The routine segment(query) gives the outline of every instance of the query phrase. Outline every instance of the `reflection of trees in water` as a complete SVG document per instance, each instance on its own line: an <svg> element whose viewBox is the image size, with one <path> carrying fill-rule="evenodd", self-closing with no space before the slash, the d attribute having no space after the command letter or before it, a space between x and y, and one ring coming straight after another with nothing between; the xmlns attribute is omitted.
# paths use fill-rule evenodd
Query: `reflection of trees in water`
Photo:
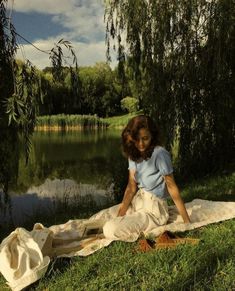
<svg viewBox="0 0 235 291"><path fill-rule="evenodd" d="M0 211L3 215L8 212L9 218L5 221L0 221L0 226L3 225L9 227L13 224L12 221L12 206L11 199L8 192L11 185L16 183L18 172L19 149L18 144L18 137L16 131L11 127L1 128L0 149Z"/></svg>
<svg viewBox="0 0 235 291"><path fill-rule="evenodd" d="M4 188L6 192L7 192L9 184L13 183L16 181L18 173L19 148L18 143L18 137L16 132L14 128L8 127L10 128L0 128L1 133L0 140L0 182L1 184Z"/></svg>
<svg viewBox="0 0 235 291"><path fill-rule="evenodd" d="M76 141L72 149L69 143L65 143L63 148L65 152L61 157L55 149L52 157L53 144L44 142L43 145L37 140L36 146L33 144L28 165L26 167L24 153L21 147L17 147L12 135L10 136L0 140L1 154L1 186L5 185L4 192L0 192L0 215L1 239L17 226L23 226L30 229L35 222L50 223L54 224L80 215L86 217L97 211L97 206L91 198L97 193L96 189L103 189L106 196L109 191L111 183L113 183L112 194L116 200L120 200L125 186L127 174L127 169L126 160L122 157L118 139L105 138L96 144L91 142L84 143L82 148ZM47 196L42 196L40 193L42 186L47 178L52 179L57 178L62 180L67 179L73 179L77 187L73 192L70 187L63 188L60 183L58 189L63 192L60 199L56 199L57 203L57 212L53 211L54 203L54 198ZM86 192L89 192L87 196L79 195L81 184L87 184ZM67 205L66 203L72 199L74 203ZM11 192L21 193L23 194L17 195ZM66 151L71 154L66 156ZM48 147L52 148L47 152ZM33 188L32 185L39 185ZM94 185L98 185L95 190ZM82 187L82 192L86 191ZM8 195L8 191L13 196ZM50 221L56 218L56 221ZM19 174L17 179L18 168Z"/></svg>
<svg viewBox="0 0 235 291"><path fill-rule="evenodd" d="M1 230L0 235L0 239L4 237L2 233L4 230L5 234L11 231L16 227L26 227L27 229L31 229L37 221L47 226L63 222L73 218L86 218L90 216L101 209L115 204L113 197L113 189L112 185L107 189L103 189L90 184L85 184L77 183L70 179L47 179L44 183L38 186L33 186L28 189L26 194L12 196L12 199L5 209L5 211L0 211ZM0 196L1 199L5 196Z"/></svg>
<svg viewBox="0 0 235 291"><path fill-rule="evenodd" d="M44 159L41 160L36 163L30 163L26 168L21 160L20 165L20 175L17 183L12 189L20 193L24 192L32 185L39 185L43 183L46 178L72 179L79 183L84 183L95 184L105 186L110 184L113 179L118 179L118 172L122 172L123 169L119 168L120 161L115 156L112 158L97 157L90 159L80 160L79 162L72 160L61 160L51 162Z"/></svg>
<svg viewBox="0 0 235 291"><path fill-rule="evenodd" d="M66 142L66 138L52 141L44 136L41 142L39 137L33 142L29 161L27 167L25 163L25 157L22 144L17 145L17 140L16 135L9 133L0 140L0 168L1 188L5 191L1 191L0 198L0 225L9 230L16 227L16 222L19 223L19 219L15 218L17 212L24 212L33 216L30 223L37 221L45 222L46 216L46 211L42 210L49 205L49 198L38 196L35 191L30 191L33 185L38 186L44 184L46 179L72 179L78 183L84 184L95 185L100 189L104 189L106 193L112 182L114 184L115 198L120 200L125 186L127 174L127 164L121 153L119 137L108 136L104 134L97 139L96 135L96 142L92 142L92 136L88 137L81 143L74 137ZM82 207L74 209L74 213L78 213L91 212L93 205L88 198L73 195L74 199L73 205L77 206L82 204ZM65 202L62 198L61 203L61 209L65 208ZM66 215L71 215L71 207L70 205ZM91 188L91 194L96 193ZM25 210L26 205L30 211ZM13 195L11 199L10 195Z"/></svg>
<svg viewBox="0 0 235 291"><path fill-rule="evenodd" d="M72 179L80 183L98 184L104 187L108 185L115 174L113 170L119 162L120 159L123 159L120 147L120 134L115 136L113 133L102 132L97 135L97 132L83 133L77 132L77 139L75 133L62 134L58 133L50 133L48 134L36 133L33 139L33 144L28 166L25 168L24 159L24 155L22 151L20 155L19 170L19 176L16 184L13 189L14 191L23 193L32 185L39 185L43 183L46 178Z"/></svg>

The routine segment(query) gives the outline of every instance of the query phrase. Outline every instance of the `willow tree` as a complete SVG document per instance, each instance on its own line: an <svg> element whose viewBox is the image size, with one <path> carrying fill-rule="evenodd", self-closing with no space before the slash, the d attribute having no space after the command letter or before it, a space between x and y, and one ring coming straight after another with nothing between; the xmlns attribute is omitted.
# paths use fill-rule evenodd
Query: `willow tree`
<svg viewBox="0 0 235 291"><path fill-rule="evenodd" d="M163 129L166 143L168 147L174 142L178 141L178 168L183 175L200 175L216 169L225 167L234 160L234 121L235 65L235 2L231 0L180 0L176 1L166 0L125 0L121 1L109 0L106 4L105 17L106 21L107 51L109 57L110 46L114 44L118 49L119 59L123 65L123 59L132 68L135 78L141 86L141 94L145 112L155 118Z"/></svg>
<svg viewBox="0 0 235 291"><path fill-rule="evenodd" d="M42 83L41 77L36 68L27 60L23 63L18 64L15 59L18 46L16 36L21 37L14 28L9 13L6 8L8 0L0 0L0 187L2 186L7 193L8 183L17 177L19 149L18 145L19 133L22 137L25 148L26 163L29 156L30 146L30 139L35 126L39 102L42 102L45 87ZM63 70L63 66L67 66L70 72L71 87L75 95L78 93L78 84L79 86L77 58L71 45L68 41L61 39L52 49L44 52L47 53L52 65L53 80L58 82L64 79ZM63 48L69 52L69 56L64 57ZM72 59L71 64L68 64L68 57Z"/></svg>
<svg viewBox="0 0 235 291"><path fill-rule="evenodd" d="M4 186L4 190L7 191L8 181L16 177L17 168L18 154L16 147L18 137L15 124L8 125L8 117L5 106L6 98L12 96L14 93L14 80L13 73L14 57L17 47L15 40L15 36L14 27L10 25L6 16L6 12L4 4L4 1L0 1L0 103L1 101L0 110L0 177L0 185L2 184ZM5 29L8 28L8 31Z"/></svg>

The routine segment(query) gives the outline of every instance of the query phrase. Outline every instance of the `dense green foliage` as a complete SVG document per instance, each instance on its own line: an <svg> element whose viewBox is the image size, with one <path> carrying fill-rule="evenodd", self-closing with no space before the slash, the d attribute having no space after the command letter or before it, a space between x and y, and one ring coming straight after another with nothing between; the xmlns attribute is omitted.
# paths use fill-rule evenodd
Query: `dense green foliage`
<svg viewBox="0 0 235 291"><path fill-rule="evenodd" d="M133 97L128 96L124 98L121 101L121 107L125 112L125 110L130 113L132 113L138 111L139 107L139 103L138 99L137 99Z"/></svg>
<svg viewBox="0 0 235 291"><path fill-rule="evenodd" d="M7 191L9 180L16 178L17 170L17 157L19 153L16 147L17 142L18 138L16 130L16 125L11 123L10 125L8 122L8 117L6 103L6 97L11 97L13 107L18 105L13 102L14 94L14 77L13 72L14 60L14 56L16 49L16 45L14 35L14 27L8 25L4 3L6 1L0 1L0 185ZM12 34L12 38L8 36ZM7 28L8 30L6 34Z"/></svg>
<svg viewBox="0 0 235 291"><path fill-rule="evenodd" d="M179 169L182 176L198 176L219 169L223 169L234 163L235 109L234 102L235 80L235 3L231 0L223 0L199 1L193 0L189 1L131 0L119 1L111 0L106 2L106 16L108 47L108 53L113 38L118 43L119 66L125 76L128 69L132 68L132 74L140 91L139 93L144 110L156 119L163 130L168 147L177 139L179 147Z"/></svg>
<svg viewBox="0 0 235 291"><path fill-rule="evenodd" d="M79 90L74 94L71 85L70 71L65 67L62 69L64 82L53 81L52 70L50 67L45 68L44 70L40 72L41 78L41 83L45 92L42 105L40 103L39 115L63 114L89 114L93 115L96 114L101 117L107 117L117 115L126 111L126 109L121 108L121 101L125 93L126 94L130 94L135 93L132 83L131 76L127 76L125 87L122 84L122 80L119 76L117 69L112 70L110 66L106 63L101 62L94 65L95 66L85 67L80 67L75 74L79 82ZM139 106L135 106L136 109Z"/></svg>
<svg viewBox="0 0 235 291"><path fill-rule="evenodd" d="M15 57L18 45L16 42L17 33L9 17L9 11L6 10L8 0L0 0L0 106L0 131L1 135L0 144L0 186L4 187L6 193L11 178L17 177L17 168L19 151L18 150L18 141L19 133L23 136L25 148L26 163L28 158L31 144L30 138L34 130L39 104L48 87L48 83L44 80L36 69L29 61L23 62L16 62ZM70 74L70 80L72 91L78 92L79 81L77 77L77 63L75 54L69 42L61 39L50 51L48 56L52 64L52 80L59 82L63 76L63 72L61 69L64 65L64 59L62 47L66 49L72 57L73 70L70 64L68 67Z"/></svg>
<svg viewBox="0 0 235 291"><path fill-rule="evenodd" d="M115 91L113 87L113 83L111 81L113 78L113 74L110 67L102 62L93 67L89 67L79 68L75 74L79 82L79 89L75 94L71 86L71 80L70 71L66 67L62 69L64 82L52 82L52 69L49 67L44 69L41 73L42 77L47 85L47 90L46 90L43 102L40 107L39 114L42 115L58 114L62 113L67 114L97 114L100 116L106 115L111 113L115 113L115 103L120 103L115 98Z"/></svg>
<svg viewBox="0 0 235 291"><path fill-rule="evenodd" d="M127 108L121 107L121 101L125 93L126 94L136 94L132 83L131 76L127 76L126 80L125 89L122 85L122 81L118 73L117 69L112 70L110 66L106 63L101 62L89 67L84 67L70 68L66 66L61 68L60 76L61 80L54 76L53 67L47 67L41 71L37 69L32 67L30 63L25 63L17 59L17 65L16 74L17 82L22 83L22 76L21 72L28 67L28 73L33 68L32 75L36 77L30 86L36 90L34 96L40 95L37 104L37 115L71 114L96 114L101 117L113 116L121 113L126 112ZM132 111L138 107L138 101L135 97L134 108L131 109ZM76 79L76 86L74 89L73 78Z"/></svg>

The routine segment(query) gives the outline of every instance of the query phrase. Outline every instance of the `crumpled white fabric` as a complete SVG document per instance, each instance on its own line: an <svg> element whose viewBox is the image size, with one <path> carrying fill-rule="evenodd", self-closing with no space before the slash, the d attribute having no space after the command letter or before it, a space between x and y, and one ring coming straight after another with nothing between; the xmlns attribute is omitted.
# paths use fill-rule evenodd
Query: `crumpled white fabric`
<svg viewBox="0 0 235 291"><path fill-rule="evenodd" d="M20 290L36 281L44 275L51 259L47 256L43 257L41 250L37 242L33 238L30 232L29 232L23 228L18 228L9 235L9 236L2 241L0 248L0 271L6 279L8 283L12 290L16 291Z"/></svg>
<svg viewBox="0 0 235 291"><path fill-rule="evenodd" d="M114 239L98 237L90 241L87 239L81 240L87 227L93 226L102 227L107 220L112 218L117 214L118 205L117 205L100 212L88 219L70 220L66 224L56 225L46 228L41 223L36 223L32 231L28 231L22 228L18 228L2 241L0 248L0 271L7 281L12 290L16 291L21 290L44 276L51 258L58 257L87 256L104 247L110 244ZM151 234L157 236L167 230L173 232L177 232L189 230L213 223L230 219L235 218L235 202L219 202L196 199L191 202L185 204L192 223L188 224L183 223L181 216L177 212L175 206L169 207L169 219L166 225L159 225L144 234ZM133 229L131 235L127 237L126 241L134 241L138 236ZM125 236L121 239L125 242Z"/></svg>

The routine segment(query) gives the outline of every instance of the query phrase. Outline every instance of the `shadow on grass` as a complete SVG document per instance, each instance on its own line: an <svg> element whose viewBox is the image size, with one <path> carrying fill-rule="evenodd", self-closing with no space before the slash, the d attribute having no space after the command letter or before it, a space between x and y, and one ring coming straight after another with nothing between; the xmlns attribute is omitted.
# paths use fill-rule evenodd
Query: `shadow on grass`
<svg viewBox="0 0 235 291"><path fill-rule="evenodd" d="M203 199L217 201L235 201L235 173L232 174L228 176L220 176L214 177L207 179L198 180L189 184L184 187L183 188L181 193L184 198L185 202L188 202L193 200L194 199Z"/></svg>
<svg viewBox="0 0 235 291"><path fill-rule="evenodd" d="M71 266L74 258L54 258L50 263L48 267L48 269L43 280L49 281L54 279L52 278L57 275L61 275L67 271ZM38 281L37 281L24 289L26 291L38 290L37 289L38 287L41 282L39 279ZM43 289L46 290L48 289Z"/></svg>

